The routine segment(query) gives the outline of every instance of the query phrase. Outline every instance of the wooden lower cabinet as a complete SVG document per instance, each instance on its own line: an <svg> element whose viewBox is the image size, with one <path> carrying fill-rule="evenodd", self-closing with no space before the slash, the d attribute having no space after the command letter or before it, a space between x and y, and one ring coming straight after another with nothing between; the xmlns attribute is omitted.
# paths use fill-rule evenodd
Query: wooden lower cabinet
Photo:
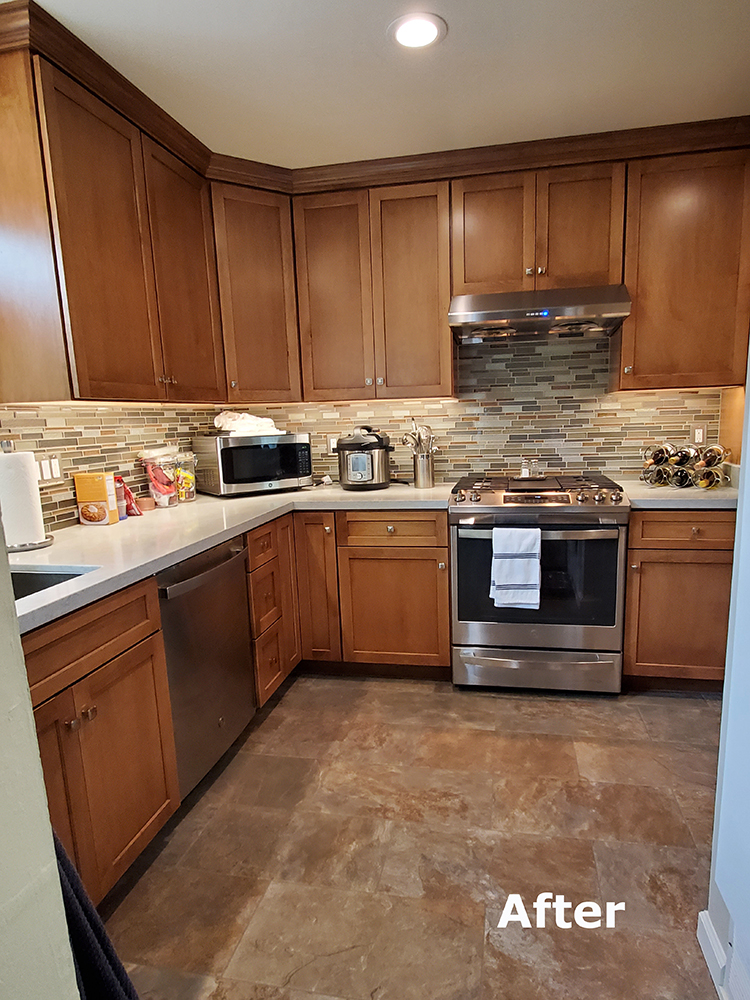
<svg viewBox="0 0 750 1000"><path fill-rule="evenodd" d="M734 514L726 511L668 512L635 512L631 517L624 648L624 674L631 676L719 680L724 676L732 571Z"/></svg>
<svg viewBox="0 0 750 1000"><path fill-rule="evenodd" d="M250 567L257 566L248 573L251 627L254 644L254 666L257 703L262 706L301 660L299 609L295 571L296 555L292 514L288 514L250 532L247 538Z"/></svg>
<svg viewBox="0 0 750 1000"><path fill-rule="evenodd" d="M302 656L306 660L341 661L341 651L335 517L333 512L312 511L294 513L294 519Z"/></svg>
<svg viewBox="0 0 750 1000"><path fill-rule="evenodd" d="M450 662L450 637L449 582L447 548L415 547L368 547L340 547L338 551L343 657L344 661L431 666L447 666Z"/></svg>
<svg viewBox="0 0 750 1000"><path fill-rule="evenodd" d="M44 774L53 826L76 862L89 895L97 903L117 881L180 804L166 669L161 633L156 633L92 672L35 711Z"/></svg>

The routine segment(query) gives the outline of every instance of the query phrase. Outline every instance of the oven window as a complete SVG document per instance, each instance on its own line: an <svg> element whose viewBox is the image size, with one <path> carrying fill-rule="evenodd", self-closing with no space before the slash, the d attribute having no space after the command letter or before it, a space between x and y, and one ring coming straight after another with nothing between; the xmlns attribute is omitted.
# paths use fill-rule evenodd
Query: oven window
<svg viewBox="0 0 750 1000"><path fill-rule="evenodd" d="M221 453L223 480L228 484L239 484L264 482L287 478L297 478L300 474L302 453L310 447L304 443L274 443L272 444L224 448Z"/></svg>
<svg viewBox="0 0 750 1000"><path fill-rule="evenodd" d="M613 626L616 620L618 539L563 540L541 540L541 596L539 609L496 608L489 595L492 542L486 538L473 538L459 533L457 570L458 574L458 620L475 622Z"/></svg>

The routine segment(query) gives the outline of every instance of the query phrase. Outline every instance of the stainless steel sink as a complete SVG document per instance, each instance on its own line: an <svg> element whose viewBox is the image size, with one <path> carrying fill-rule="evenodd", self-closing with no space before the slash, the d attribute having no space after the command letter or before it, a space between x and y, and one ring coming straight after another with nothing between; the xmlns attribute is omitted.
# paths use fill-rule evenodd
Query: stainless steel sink
<svg viewBox="0 0 750 1000"><path fill-rule="evenodd" d="M76 578L96 568L92 566L85 567L42 567L15 568L11 570L11 577L15 601Z"/></svg>

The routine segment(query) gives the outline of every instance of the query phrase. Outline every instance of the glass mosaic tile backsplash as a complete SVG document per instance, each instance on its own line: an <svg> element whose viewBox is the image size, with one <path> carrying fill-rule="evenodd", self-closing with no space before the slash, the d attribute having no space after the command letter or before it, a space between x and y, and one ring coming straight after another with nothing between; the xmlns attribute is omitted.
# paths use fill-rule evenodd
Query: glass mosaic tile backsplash
<svg viewBox="0 0 750 1000"><path fill-rule="evenodd" d="M462 347L458 361L455 399L256 405L235 408L274 418L281 429L311 433L314 474L337 476L337 458L327 453L327 436L348 433L356 424L372 424L391 436L395 471L402 478L411 478L411 454L399 441L413 419L431 425L441 449L436 458L436 482L451 481L470 471L518 469L522 457L537 458L542 469L597 469L615 475L639 470L641 448L659 440L688 441L692 423L706 424L708 444L718 440L721 389L608 393L609 362L607 341L563 342L517 341L507 345ZM17 450L32 450L41 458L55 453L61 459L62 480L41 486L46 528L53 530L77 522L72 476L77 471L110 471L122 474L137 494L146 493L146 480L136 458L139 449L169 441L189 448L193 434L208 432L220 407L207 405L69 403L0 406L0 438L13 440Z"/></svg>

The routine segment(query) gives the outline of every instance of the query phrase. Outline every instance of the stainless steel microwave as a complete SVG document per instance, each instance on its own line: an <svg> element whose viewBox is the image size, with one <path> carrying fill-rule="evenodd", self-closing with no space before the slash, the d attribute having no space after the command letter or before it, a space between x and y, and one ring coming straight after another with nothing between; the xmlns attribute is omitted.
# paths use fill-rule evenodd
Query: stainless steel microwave
<svg viewBox="0 0 750 1000"><path fill-rule="evenodd" d="M287 434L243 436L223 435L204 435L193 438L193 450L196 456L196 486L199 492L223 496L293 489L312 484L310 434Z"/></svg>

